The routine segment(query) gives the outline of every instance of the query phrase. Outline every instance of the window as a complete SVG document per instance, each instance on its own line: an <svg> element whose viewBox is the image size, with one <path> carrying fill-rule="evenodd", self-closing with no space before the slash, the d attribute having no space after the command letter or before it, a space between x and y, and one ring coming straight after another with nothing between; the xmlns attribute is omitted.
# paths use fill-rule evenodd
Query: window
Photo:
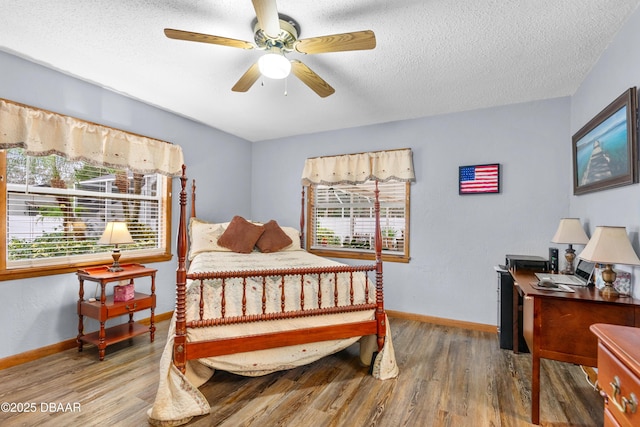
<svg viewBox="0 0 640 427"><path fill-rule="evenodd" d="M314 184L309 187L308 204L307 246L311 252L323 256L366 259L373 259L375 230L374 194L375 182L369 181L361 184L338 184L330 185ZM409 262L409 218L410 182L379 182L380 222L382 237L382 254L385 261Z"/></svg>
<svg viewBox="0 0 640 427"><path fill-rule="evenodd" d="M34 157L26 155L22 148L11 148L0 152L0 173L5 177L0 184L3 204L0 214L4 223L2 253L0 260L0 279L9 279L67 272L91 264L111 263L112 246L96 245L108 221L119 220L126 221L135 243L121 246L124 262L150 262L170 259L170 188L170 180L159 174L139 174L127 170L95 166L83 161L71 161L56 155Z"/></svg>

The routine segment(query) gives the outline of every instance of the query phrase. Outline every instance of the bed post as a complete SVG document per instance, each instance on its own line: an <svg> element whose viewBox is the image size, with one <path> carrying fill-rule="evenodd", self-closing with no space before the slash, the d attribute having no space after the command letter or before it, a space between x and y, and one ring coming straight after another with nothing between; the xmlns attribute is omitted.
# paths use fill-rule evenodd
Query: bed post
<svg viewBox="0 0 640 427"><path fill-rule="evenodd" d="M305 188L306 187L302 186L301 197L301 204L300 225L300 229L299 233L300 239L300 244L301 248L305 248L304 242L304 238L305 216Z"/></svg>
<svg viewBox="0 0 640 427"><path fill-rule="evenodd" d="M376 303L377 305L375 314L377 322L377 337L378 351L382 351L385 340L386 332L386 315L384 310L383 295L383 287L382 250L382 238L380 222L380 207L378 181L376 179L374 192L375 196L374 206L375 218L375 254L376 276Z"/></svg>
<svg viewBox="0 0 640 427"><path fill-rule="evenodd" d="M190 218L197 218L196 211L196 180L194 179L192 180L191 195L191 213Z"/></svg>
<svg viewBox="0 0 640 427"><path fill-rule="evenodd" d="M185 353L186 343L186 261L187 239L186 224L186 209L187 197L186 186L187 182L186 171L186 167L184 164L182 168L180 200L180 215L177 239L177 253L178 265L176 273L176 326L174 342L173 360L176 367L183 373L186 371L186 355Z"/></svg>

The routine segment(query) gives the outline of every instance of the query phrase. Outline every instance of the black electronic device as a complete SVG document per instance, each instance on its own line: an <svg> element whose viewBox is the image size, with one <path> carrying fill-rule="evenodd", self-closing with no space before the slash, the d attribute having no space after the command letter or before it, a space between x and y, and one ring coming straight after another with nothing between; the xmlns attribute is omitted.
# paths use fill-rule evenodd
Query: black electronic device
<svg viewBox="0 0 640 427"><path fill-rule="evenodd" d="M542 271L548 271L548 260L544 258L539 256L523 255L506 255L505 264L508 270L513 269L513 270L522 269Z"/></svg>
<svg viewBox="0 0 640 427"><path fill-rule="evenodd" d="M549 271L552 273L558 273L559 269L558 248L550 247L549 250Z"/></svg>
<svg viewBox="0 0 640 427"><path fill-rule="evenodd" d="M500 348L505 349L514 350L513 345L514 307L513 309L514 297L514 280L512 276L508 271L502 270L498 270L498 331ZM529 351L523 335L523 316L518 316L518 326L517 330L518 336L518 351L522 353ZM523 308L523 297L519 294L517 297L518 311L521 312Z"/></svg>

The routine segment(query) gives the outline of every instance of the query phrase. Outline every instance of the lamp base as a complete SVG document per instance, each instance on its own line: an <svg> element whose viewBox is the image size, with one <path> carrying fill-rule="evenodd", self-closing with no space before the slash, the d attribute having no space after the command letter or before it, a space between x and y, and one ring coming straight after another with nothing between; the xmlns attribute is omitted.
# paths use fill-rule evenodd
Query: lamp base
<svg viewBox="0 0 640 427"><path fill-rule="evenodd" d="M566 264L565 269L561 271L562 274L571 275L575 274L574 266L575 254L575 250L573 249L571 244L568 245L570 246L566 249L565 256Z"/></svg>
<svg viewBox="0 0 640 427"><path fill-rule="evenodd" d="M112 257L114 261L111 267L107 268L109 272L119 272L125 270L120 266L119 261L119 259L121 255L119 248L115 248L112 253Z"/></svg>
<svg viewBox="0 0 640 427"><path fill-rule="evenodd" d="M619 296L619 292L614 288L613 283L615 282L617 274L612 268L612 264L606 264L604 269L601 274L602 278L605 283L605 287L600 290L600 294L603 298L608 299L614 299Z"/></svg>
<svg viewBox="0 0 640 427"><path fill-rule="evenodd" d="M618 297L620 295L618 291L616 291L612 284L607 283L604 288L600 289L600 294L603 298L608 299L614 299Z"/></svg>

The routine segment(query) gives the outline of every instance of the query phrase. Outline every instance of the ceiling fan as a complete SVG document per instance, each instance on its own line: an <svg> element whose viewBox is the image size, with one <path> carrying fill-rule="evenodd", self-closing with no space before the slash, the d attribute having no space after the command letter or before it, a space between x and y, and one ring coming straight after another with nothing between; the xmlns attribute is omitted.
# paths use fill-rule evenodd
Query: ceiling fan
<svg viewBox="0 0 640 427"><path fill-rule="evenodd" d="M255 44L246 41L211 35L166 28L164 32L168 38L189 41L208 43L237 48L265 50L265 54L244 73L231 90L238 92L247 92L261 75L272 78L284 78L291 72L322 98L334 93L335 89L302 62L295 59L289 61L284 54L291 52L309 54L372 49L376 46L375 33L369 30L298 39L301 27L292 19L277 12L276 0L252 0L257 19L253 27Z"/></svg>

